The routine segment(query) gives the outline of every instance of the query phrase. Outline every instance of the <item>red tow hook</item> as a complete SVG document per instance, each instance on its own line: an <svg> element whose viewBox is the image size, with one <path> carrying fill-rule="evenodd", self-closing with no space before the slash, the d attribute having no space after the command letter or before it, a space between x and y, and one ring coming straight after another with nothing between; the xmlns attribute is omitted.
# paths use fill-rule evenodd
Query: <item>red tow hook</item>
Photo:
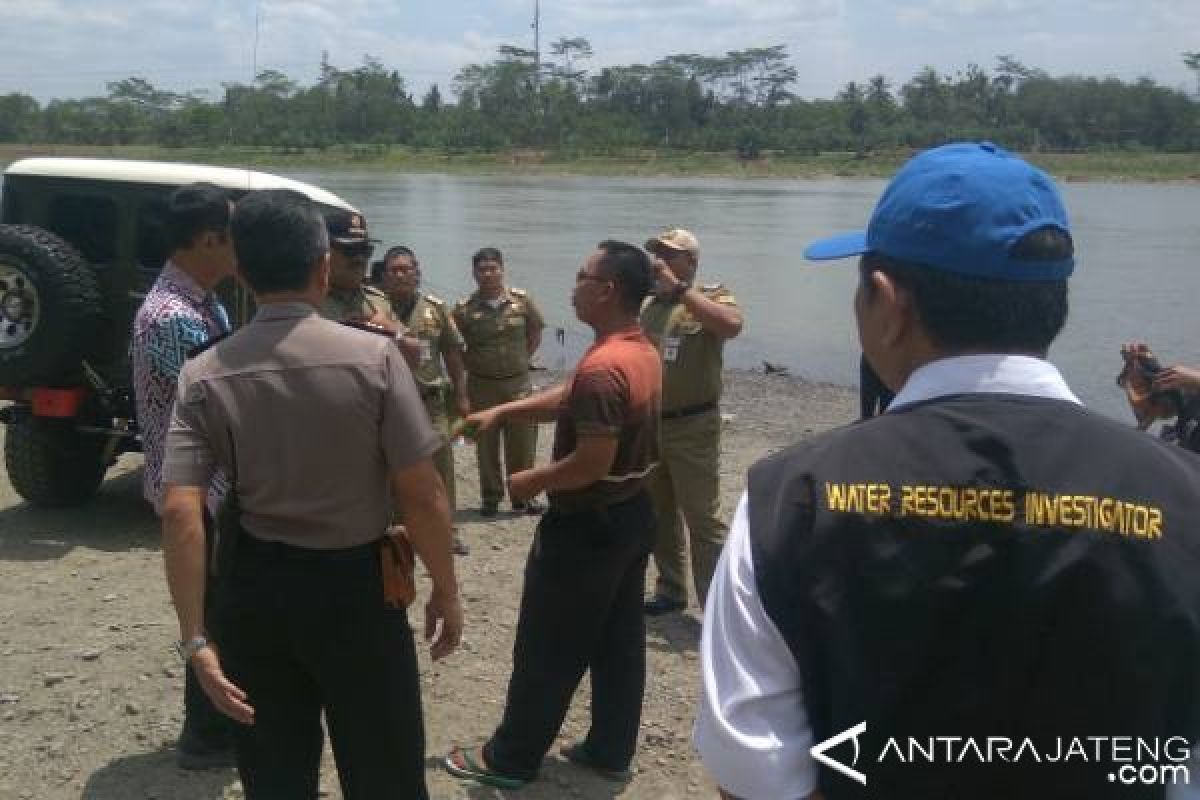
<svg viewBox="0 0 1200 800"><path fill-rule="evenodd" d="M63 389L45 388L34 388L29 394L33 415L37 417L68 418L76 417L87 395L87 389L80 387Z"/></svg>

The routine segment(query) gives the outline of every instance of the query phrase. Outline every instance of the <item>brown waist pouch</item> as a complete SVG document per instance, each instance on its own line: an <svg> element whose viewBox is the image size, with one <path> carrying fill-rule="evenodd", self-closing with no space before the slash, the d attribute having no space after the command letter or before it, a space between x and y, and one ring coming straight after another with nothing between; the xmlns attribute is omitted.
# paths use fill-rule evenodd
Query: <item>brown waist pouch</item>
<svg viewBox="0 0 1200 800"><path fill-rule="evenodd" d="M384 601L389 608L406 609L414 602L416 595L415 572L415 556L413 547L403 526L394 526L379 542Z"/></svg>

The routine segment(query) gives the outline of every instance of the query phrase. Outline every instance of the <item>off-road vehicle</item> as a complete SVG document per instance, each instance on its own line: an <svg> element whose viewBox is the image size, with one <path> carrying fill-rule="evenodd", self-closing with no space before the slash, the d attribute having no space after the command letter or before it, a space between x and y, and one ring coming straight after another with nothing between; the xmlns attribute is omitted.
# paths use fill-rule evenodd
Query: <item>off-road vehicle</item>
<svg viewBox="0 0 1200 800"><path fill-rule="evenodd" d="M0 206L0 405L0 421L6 423L5 464L12 487L28 502L42 507L84 504L95 492L107 470L122 453L141 450L129 362L129 343L133 317L168 255L163 226L167 195L177 187L202 180L229 189L234 199L257 189L286 188L301 191L325 210L357 210L332 193L304 183L248 170L167 163L93 159L35 158L15 162L5 171ZM232 280L219 289L235 325L245 320L252 309L249 296Z"/></svg>

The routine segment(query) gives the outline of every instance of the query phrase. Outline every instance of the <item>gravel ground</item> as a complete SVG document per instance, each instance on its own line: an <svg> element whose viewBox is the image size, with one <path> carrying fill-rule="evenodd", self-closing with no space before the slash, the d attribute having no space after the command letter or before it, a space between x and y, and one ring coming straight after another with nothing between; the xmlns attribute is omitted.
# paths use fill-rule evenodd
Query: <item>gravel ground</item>
<svg viewBox="0 0 1200 800"><path fill-rule="evenodd" d="M163 577L157 522L140 496L141 457L127 454L112 471L94 501L83 509L52 511L30 509L0 479L0 800L74 798L93 800L202 800L243 797L233 770L189 774L175 768L173 747L182 717L182 668L171 648L177 632ZM499 720L508 679L523 565L534 524L529 517L506 515L487 522L477 515L478 488L472 451L457 451L460 504L458 522L473 552L458 562L469 625L462 650L435 666L421 654L431 793L434 798L493 798L507 793L459 782L438 768L438 761L453 745L483 741ZM714 795L714 788L690 746L690 732L698 680L697 646L701 625L698 609L649 623L648 678L640 746L632 782L614 785L569 765L552 750L540 779L518 794L525 798L650 798L661 800ZM743 488L745 469L762 455L812 433L850 421L856 407L854 394L845 388L811 384L785 376L730 371L723 410L727 421L723 443L723 501L728 516ZM565 723L559 745L576 740L587 728L586 680ZM323 797L341 797L328 749L322 771ZM542 458L547 457L550 430L542 429Z"/></svg>

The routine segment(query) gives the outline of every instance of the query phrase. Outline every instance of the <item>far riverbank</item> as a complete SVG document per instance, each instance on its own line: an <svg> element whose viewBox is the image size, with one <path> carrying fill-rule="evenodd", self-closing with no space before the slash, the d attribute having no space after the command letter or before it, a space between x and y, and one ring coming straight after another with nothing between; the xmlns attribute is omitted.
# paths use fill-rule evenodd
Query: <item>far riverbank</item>
<svg viewBox="0 0 1200 800"><path fill-rule="evenodd" d="M35 156L72 156L176 161L271 169L303 169L312 168L477 175L568 175L591 176L778 178L807 179L838 178L888 178L911 155L910 151L873 153L860 157L853 153L828 153L804 155L770 153L749 161L728 153L640 150L611 155L587 155L548 150L509 150L497 152L450 152L381 145L337 146L323 149L252 147L176 148L143 145L95 146L37 144L22 145L4 144L0 146L0 168L20 158ZM1023 155L1063 181L1145 182L1200 181L1200 153L1098 152L1090 153L1028 153Z"/></svg>

